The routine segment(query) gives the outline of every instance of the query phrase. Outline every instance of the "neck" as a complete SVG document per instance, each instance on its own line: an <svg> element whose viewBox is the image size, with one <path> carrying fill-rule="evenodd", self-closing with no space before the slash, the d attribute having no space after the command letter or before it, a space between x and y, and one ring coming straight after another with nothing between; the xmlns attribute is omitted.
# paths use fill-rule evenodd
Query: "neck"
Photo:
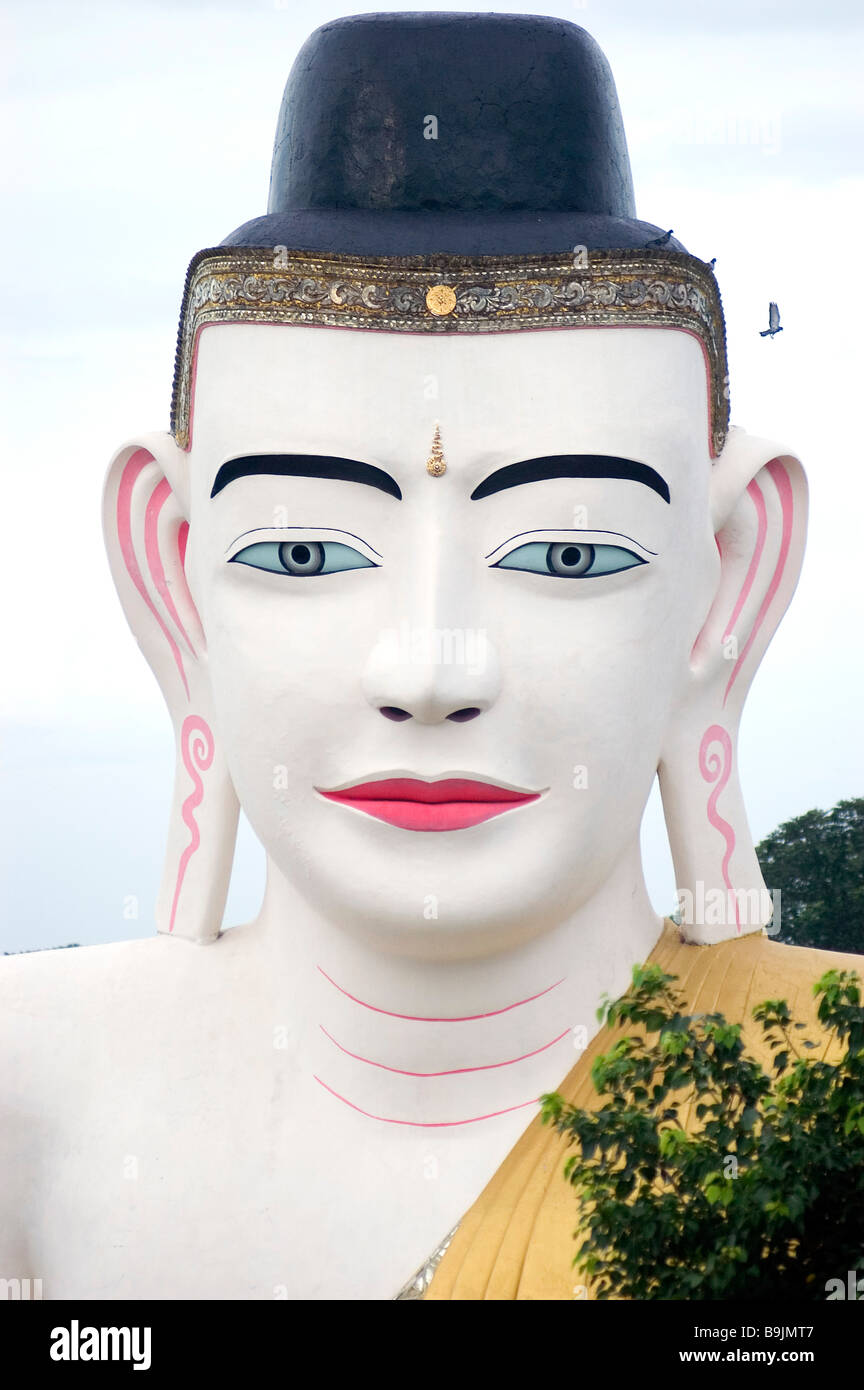
<svg viewBox="0 0 864 1390"><path fill-rule="evenodd" d="M405 1127L444 1128L521 1111L527 1124L540 1093L556 1089L597 1030L596 1010L603 993L616 997L627 989L633 964L648 958L662 927L648 900L635 843L604 888L567 921L511 951L469 961L434 962L387 955L320 917L270 862L266 895L254 932L286 1023L286 1046L294 1047L299 1062L336 1107L342 1106Z"/></svg>

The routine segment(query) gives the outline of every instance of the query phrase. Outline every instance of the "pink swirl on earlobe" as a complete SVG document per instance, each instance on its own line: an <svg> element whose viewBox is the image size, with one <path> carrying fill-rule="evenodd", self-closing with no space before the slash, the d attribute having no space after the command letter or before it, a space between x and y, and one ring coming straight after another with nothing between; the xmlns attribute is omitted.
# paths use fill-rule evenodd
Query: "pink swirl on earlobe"
<svg viewBox="0 0 864 1390"><path fill-rule="evenodd" d="M135 484L142 471L153 461L153 457L147 450L139 449L131 455L122 473L118 489L116 517L117 530L122 556L128 572L137 591L156 620L168 643L176 664L188 699L190 694L181 654L177 644L153 602L148 592L135 555L131 521L132 495Z"/></svg>
<svg viewBox="0 0 864 1390"><path fill-rule="evenodd" d="M729 864L735 848L736 839L733 827L717 813L717 800L728 783L732 769L733 754L731 737L723 727L715 724L709 727L703 736L699 751L699 769L704 781L717 784L709 797L707 808L707 820L722 836L726 845L726 851L721 864L721 873L727 890L733 890L729 873ZM736 924L739 934L741 929L737 896L734 897ZM718 744L720 751L708 752L712 744Z"/></svg>
<svg viewBox="0 0 864 1390"><path fill-rule="evenodd" d="M763 551L767 532L767 511L764 496L755 478L747 487L747 493L754 505L757 515L757 536L749 567L732 613L724 629L723 640L725 641L732 632L754 583Z"/></svg>
<svg viewBox="0 0 864 1390"><path fill-rule="evenodd" d="M190 841L180 859L169 924L169 932L173 931L179 897L189 861L200 845L200 834L194 814L203 799L203 782L199 772L207 771L212 764L215 747L212 731L206 721L199 716L191 715L186 717L181 728L180 747L183 764L193 783L193 789L182 805L182 818L190 832Z"/></svg>
<svg viewBox="0 0 864 1390"><path fill-rule="evenodd" d="M770 584L746 642L738 657L727 684L723 700L724 707L734 682L760 629L782 579L790 548L794 509L792 488L788 473L777 458L766 464L766 470L774 483L780 500L782 521L780 549L777 562ZM744 588L728 625L730 630L738 615L751 585L761 556L767 525L764 498L754 480L747 489L759 511L759 531L756 548Z"/></svg>

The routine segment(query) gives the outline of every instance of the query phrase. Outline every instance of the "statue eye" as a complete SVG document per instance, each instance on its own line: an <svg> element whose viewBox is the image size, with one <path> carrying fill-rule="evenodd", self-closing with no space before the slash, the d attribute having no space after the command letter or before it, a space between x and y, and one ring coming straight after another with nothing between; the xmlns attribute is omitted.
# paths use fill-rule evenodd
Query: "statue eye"
<svg viewBox="0 0 864 1390"><path fill-rule="evenodd" d="M373 562L354 548L338 542L297 541L285 542L268 541L255 543L242 549L232 556L229 563L238 563L270 572L298 577L306 577L375 566Z"/></svg>
<svg viewBox="0 0 864 1390"><path fill-rule="evenodd" d="M525 572L549 574L560 577L580 578L614 574L647 563L639 555L624 547L606 544L533 542L518 547L504 556L492 567L513 569Z"/></svg>

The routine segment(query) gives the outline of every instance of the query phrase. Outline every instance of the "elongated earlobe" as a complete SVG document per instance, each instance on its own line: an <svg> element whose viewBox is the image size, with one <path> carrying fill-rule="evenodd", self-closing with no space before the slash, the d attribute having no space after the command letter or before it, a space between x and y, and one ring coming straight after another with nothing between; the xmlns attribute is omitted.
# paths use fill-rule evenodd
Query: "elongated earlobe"
<svg viewBox="0 0 864 1390"><path fill-rule="evenodd" d="M716 539L721 564L719 584L712 607L691 654L691 686L664 750L658 772L673 859L684 937L707 944L763 928L778 931L773 899L762 877L747 819L738 774L738 733L744 700L756 670L792 596L800 572L806 535L807 489L801 462L778 446L735 431L718 463L712 499Z"/></svg>
<svg viewBox="0 0 864 1390"><path fill-rule="evenodd" d="M233 858L239 807L215 725L207 669L205 635L185 576L189 526L177 496L183 492L181 479L175 492L165 472L179 473L178 451L171 436L158 434L119 449L109 468L103 499L103 525L112 573L129 624L159 683L174 724L176 751L175 782L163 877L156 908L157 931L201 942L213 941L220 931Z"/></svg>

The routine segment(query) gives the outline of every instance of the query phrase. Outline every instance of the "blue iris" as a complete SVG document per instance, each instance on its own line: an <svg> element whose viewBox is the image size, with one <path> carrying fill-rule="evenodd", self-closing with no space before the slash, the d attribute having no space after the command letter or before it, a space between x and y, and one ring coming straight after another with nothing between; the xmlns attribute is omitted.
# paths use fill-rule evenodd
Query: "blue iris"
<svg viewBox="0 0 864 1390"><path fill-rule="evenodd" d="M373 562L351 546L335 542L294 541L286 542L265 541L249 545L231 557L231 563L239 563L275 573L301 577L332 573L375 566Z"/></svg>
<svg viewBox="0 0 864 1390"><path fill-rule="evenodd" d="M533 542L518 547L504 556L493 567L519 570L524 572L550 574L560 577L580 578L614 574L647 563L641 557L624 547L607 544Z"/></svg>

